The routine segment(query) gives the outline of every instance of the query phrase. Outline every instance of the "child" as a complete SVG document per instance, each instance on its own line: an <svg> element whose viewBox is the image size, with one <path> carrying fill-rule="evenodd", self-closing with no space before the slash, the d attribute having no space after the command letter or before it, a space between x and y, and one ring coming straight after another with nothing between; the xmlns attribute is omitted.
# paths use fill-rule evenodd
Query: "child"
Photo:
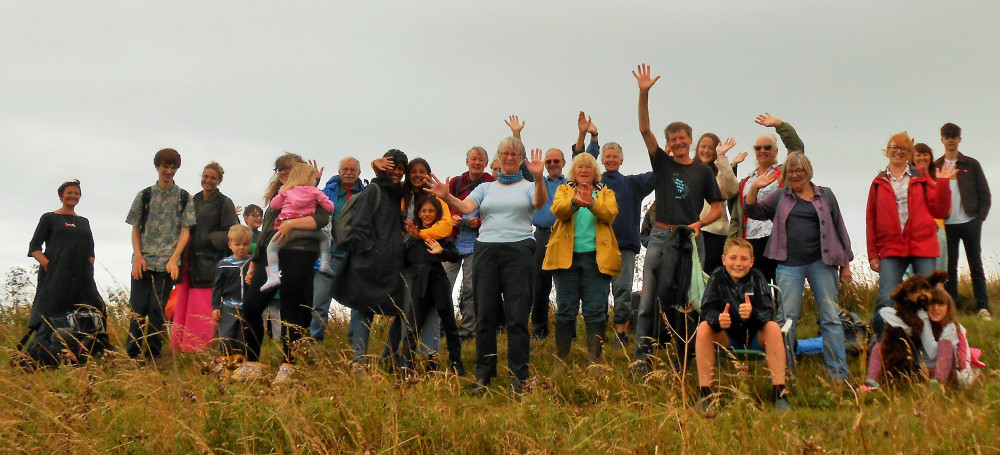
<svg viewBox="0 0 1000 455"><path fill-rule="evenodd" d="M243 211L243 216L245 224L252 230L251 244L252 246L251 253L259 241L260 233L259 229L263 223L263 210L258 206L254 204L249 204Z"/></svg>
<svg viewBox="0 0 1000 455"><path fill-rule="evenodd" d="M235 225L230 228L228 235L229 240L228 245L233 254L218 263L213 286L212 299L212 316L217 325L217 336L220 340L220 349L222 353L224 365L228 368L233 368L242 361L243 329L241 311L246 288L246 275L249 265L252 230L244 225Z"/></svg>
<svg viewBox="0 0 1000 455"><path fill-rule="evenodd" d="M153 162L159 176L156 184L142 190L136 195L126 218L126 223L132 225L131 241L133 249L130 298L129 302L134 315L130 321L126 353L132 358L146 357L159 359L165 318L164 311L174 281L180 278L179 274L181 255L189 239L190 227L196 224L195 211L188 192L178 187L174 181L174 176L181 164L180 154L174 149L166 148L156 152Z"/></svg>
<svg viewBox="0 0 1000 455"><path fill-rule="evenodd" d="M967 340L967 330L956 320L957 311L955 302L944 289L936 287L933 291L932 297L928 305L927 315L930 321L932 338L923 338L924 349L930 362L929 375L940 384L953 384L956 380L959 384L967 386L974 382L978 374L974 366L982 367L973 360L973 356Z"/></svg>
<svg viewBox="0 0 1000 455"><path fill-rule="evenodd" d="M464 364L461 359L461 343L455 318L451 296L451 287L442 263L456 261L461 256L449 236L438 240L424 240L420 235L420 230L429 228L438 222L444 212L440 201L435 197L425 197L419 204L412 223L407 223L410 236L404 241L404 266L410 269L412 280L409 291L412 299L410 314L405 316L414 323L406 324L406 336L403 344L404 366L412 366L412 360L419 336L417 332L424 322L430 311L435 311L441 320L441 325L445 332L450 361L454 372L461 376L465 374Z"/></svg>
<svg viewBox="0 0 1000 455"><path fill-rule="evenodd" d="M273 225L276 229L285 221L293 219L312 216L315 212L318 205L328 212L333 212L334 208L333 202L320 190L316 186L315 169L312 165L305 163L297 163L292 167L287 181L269 203L271 209L281 211ZM261 291L267 291L280 285L279 264L278 253L281 248L279 241L272 239L266 249L268 264L266 268L267 280L261 287ZM325 230L320 229L312 231L294 230L291 236L316 236L320 242L320 272L329 275L333 274L329 266L330 235Z"/></svg>
<svg viewBox="0 0 1000 455"><path fill-rule="evenodd" d="M752 267L754 262L753 248L749 242L740 238L732 238L727 241L724 248L722 260L724 267L715 270L708 281L701 308L702 321L698 328L696 338L696 360L701 397L699 407L705 412L712 403L712 384L716 344L722 347L758 348L763 345L774 391L774 406L776 411L787 411L791 408L785 397L786 393L785 384L786 356L780 328L773 320L773 301L763 273Z"/></svg>

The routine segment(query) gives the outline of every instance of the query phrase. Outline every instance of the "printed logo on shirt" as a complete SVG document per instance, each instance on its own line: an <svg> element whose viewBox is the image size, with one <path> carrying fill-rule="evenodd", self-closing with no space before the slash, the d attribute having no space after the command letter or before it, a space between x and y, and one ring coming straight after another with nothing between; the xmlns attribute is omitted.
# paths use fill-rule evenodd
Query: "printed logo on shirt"
<svg viewBox="0 0 1000 455"><path fill-rule="evenodd" d="M687 198L688 194L688 188L678 172L673 173L674 178L674 182L676 190L676 199L683 199Z"/></svg>

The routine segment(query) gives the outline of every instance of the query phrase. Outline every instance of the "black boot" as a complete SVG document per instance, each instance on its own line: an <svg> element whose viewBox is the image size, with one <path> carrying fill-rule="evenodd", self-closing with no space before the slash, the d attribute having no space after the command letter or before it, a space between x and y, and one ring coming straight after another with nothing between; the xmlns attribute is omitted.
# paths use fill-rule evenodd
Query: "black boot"
<svg viewBox="0 0 1000 455"><path fill-rule="evenodd" d="M601 362L603 343L604 345L604 337L607 324L606 320L601 322L589 323L586 324L586 332L588 352L590 356L590 362L594 364Z"/></svg>
<svg viewBox="0 0 1000 455"><path fill-rule="evenodd" d="M465 376L466 372L464 364L461 360L457 360L452 362L452 370L456 375L461 376Z"/></svg>
<svg viewBox="0 0 1000 455"><path fill-rule="evenodd" d="M575 321L555 321L555 333L556 353L557 357L565 363L568 359L569 353L571 347L572 341L575 336Z"/></svg>

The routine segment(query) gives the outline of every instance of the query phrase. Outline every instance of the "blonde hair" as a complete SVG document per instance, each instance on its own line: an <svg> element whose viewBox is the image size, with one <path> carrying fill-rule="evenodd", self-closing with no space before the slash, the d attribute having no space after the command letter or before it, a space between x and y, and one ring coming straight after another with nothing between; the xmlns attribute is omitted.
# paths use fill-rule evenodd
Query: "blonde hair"
<svg viewBox="0 0 1000 455"><path fill-rule="evenodd" d="M252 240L252 230L248 227L241 224L237 224L232 226L229 230L228 234L228 238L230 242L244 242Z"/></svg>
<svg viewBox="0 0 1000 455"><path fill-rule="evenodd" d="M738 237L734 237L727 240L724 246L723 255L727 254L732 248L745 248L753 257L753 245L746 240L742 238Z"/></svg>
<svg viewBox="0 0 1000 455"><path fill-rule="evenodd" d="M601 173L596 160L593 156L588 153L582 153L573 158L570 168L567 174L567 181L576 183L576 169L578 165L589 167L594 170L594 183L600 182L601 178Z"/></svg>
<svg viewBox="0 0 1000 455"><path fill-rule="evenodd" d="M281 189L288 189L297 186L316 186L313 181L316 168L312 165L308 163L296 163L290 171L289 176L285 184L281 186Z"/></svg>
<svg viewBox="0 0 1000 455"><path fill-rule="evenodd" d="M268 204L273 197L277 194L278 190L281 186L278 173L276 169L286 164L293 163L305 163L305 160L299 155L294 153L286 152L276 159L274 163L275 169L275 173L272 177L264 194L264 203Z"/></svg>
<svg viewBox="0 0 1000 455"><path fill-rule="evenodd" d="M203 171L209 169L213 170L218 173L220 183L223 179L224 174L224 170L222 167L217 161L212 161L204 167Z"/></svg>

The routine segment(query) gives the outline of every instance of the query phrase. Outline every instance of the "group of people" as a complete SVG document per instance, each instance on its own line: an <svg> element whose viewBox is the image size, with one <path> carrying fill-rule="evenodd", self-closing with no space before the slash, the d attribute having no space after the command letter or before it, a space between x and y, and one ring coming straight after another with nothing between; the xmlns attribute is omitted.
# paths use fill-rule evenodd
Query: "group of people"
<svg viewBox="0 0 1000 455"><path fill-rule="evenodd" d="M755 122L774 131L759 135L752 146L757 166L739 180L737 167L749 153L726 157L737 143L706 132L695 143L691 127L681 121L667 124L663 148L649 124L648 95L657 80L645 64L633 72L639 87L638 121L652 171L629 176L619 172L626 154L618 142L599 143L597 125L581 111L569 159L559 148L526 150L520 136L525 124L515 115L506 120L512 134L501 141L492 161L484 147L471 147L465 154L468 171L447 181L436 177L427 161L393 149L369 163L375 178L361 180L362 163L352 156L340 160L338 173L322 185L322 168L292 152L278 156L261 207L248 206L241 226L234 202L218 190L225 172L217 162L207 164L201 174L202 191L191 196L173 182L182 160L176 149L162 149L154 155L157 183L137 193L125 221L132 226L131 318L125 352L133 358L158 358L170 313L172 348L195 352L217 339L235 379L263 378L259 357L269 305L277 300L284 357L273 382L293 380L296 346L305 340L324 341L332 299L352 309L349 330L356 368L365 369L372 321L377 313L395 318L382 357L390 366L411 375L418 352L431 352L430 367L436 367L440 336L444 332L450 370L463 376L462 341L475 338L475 393L482 393L497 375L497 330L506 330L511 390L521 392L528 378L531 340L554 338L559 371L564 371L582 312L589 363L600 363L608 326L608 297L613 297L613 340L626 347L634 330L633 373L650 371L655 348L673 341L672 364L681 372L695 359L704 407L711 403L715 346L760 346L767 354L777 409L787 409L784 372L793 349L807 281L815 299L830 380L848 380L844 335L839 316L838 283L850 282L853 252L835 192L813 182L813 168L794 127L769 113L758 116ZM915 143L905 132L892 135L884 151L889 163L872 183L867 210L867 250L871 269L879 273L879 296L872 321L876 335L895 319L883 317L908 268L920 276L947 267L947 294L957 299L958 242L965 243L980 318L991 318L980 249L981 228L990 208L990 191L979 163L958 151L962 131L950 122L940 129L945 155L935 160L929 146ZM82 188L77 180L58 187L62 208L42 216L28 251L42 265L30 324L36 325L83 304L104 310L93 280L93 240L86 219L74 214ZM697 312L690 299L694 268L709 275ZM641 247L646 248L639 305L633 305L633 279ZM554 283L556 296L553 329L550 333L550 292ZM451 296L461 270L457 319ZM642 202L652 192L656 200L643 219ZM791 320L786 344L778 325ZM779 137L788 157L779 164ZM777 305L771 295L775 285L780 291Z"/></svg>

